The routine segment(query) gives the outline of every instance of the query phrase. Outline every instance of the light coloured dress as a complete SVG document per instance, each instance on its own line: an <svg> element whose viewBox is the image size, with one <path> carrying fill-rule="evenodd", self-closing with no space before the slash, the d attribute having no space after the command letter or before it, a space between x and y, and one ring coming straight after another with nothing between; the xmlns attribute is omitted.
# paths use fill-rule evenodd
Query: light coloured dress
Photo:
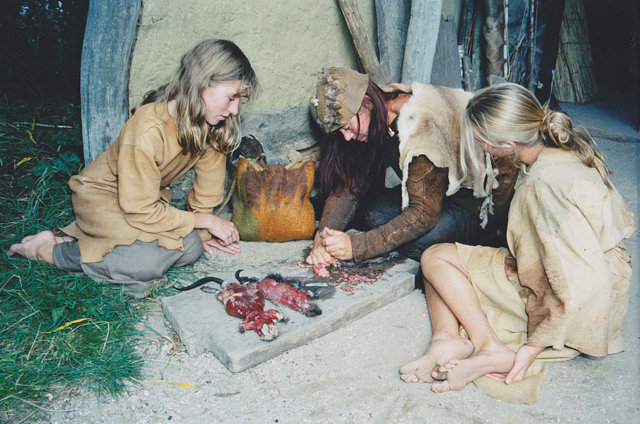
<svg viewBox="0 0 640 424"><path fill-rule="evenodd" d="M622 351L621 326L627 310L632 263L623 242L634 232L633 216L616 190L605 185L596 169L587 167L573 153L545 147L526 173L520 173L509 213L507 235L509 250L475 246L457 245L460 262L468 273L486 316L503 343L516 351L524 343L534 346L549 347L537 359L569 359L579 352L594 356L601 356Z"/></svg>

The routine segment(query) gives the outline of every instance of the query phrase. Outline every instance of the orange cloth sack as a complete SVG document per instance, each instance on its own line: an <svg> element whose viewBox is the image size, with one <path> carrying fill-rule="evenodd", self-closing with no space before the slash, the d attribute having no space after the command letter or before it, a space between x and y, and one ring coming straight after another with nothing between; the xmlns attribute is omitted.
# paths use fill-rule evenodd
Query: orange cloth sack
<svg viewBox="0 0 640 424"><path fill-rule="evenodd" d="M280 242L311 238L315 229L314 211L309 199L314 180L315 164L313 160L291 164L274 165L260 164L241 157L238 162L237 177L237 186L238 202L234 208L231 220L239 231L241 240Z"/></svg>

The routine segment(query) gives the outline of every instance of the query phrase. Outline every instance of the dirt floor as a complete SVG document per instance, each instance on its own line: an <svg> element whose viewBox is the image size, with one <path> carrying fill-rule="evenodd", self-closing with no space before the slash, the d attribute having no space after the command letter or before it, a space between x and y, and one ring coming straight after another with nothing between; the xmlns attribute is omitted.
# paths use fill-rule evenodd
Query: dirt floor
<svg viewBox="0 0 640 424"><path fill-rule="evenodd" d="M206 353L196 357L189 356L166 323L158 304L145 317L146 338L138 341L137 348L145 361L145 378L118 399L98 398L80 389L58 395L47 412L46 422L57 423L367 423L422 423L426 422L457 423L640 423L640 344L638 270L633 276L629 310L623 329L626 352L598 359L579 357L571 361L550 364L536 404L528 405L507 403L488 397L471 384L457 392L434 394L424 384L408 384L401 381L397 371L398 367L422 354L431 338L424 295L418 290L339 329L240 373L231 373L213 355ZM638 218L638 178L640 143L600 138L598 140L614 172L612 180ZM637 270L639 239L637 232L628 244Z"/></svg>

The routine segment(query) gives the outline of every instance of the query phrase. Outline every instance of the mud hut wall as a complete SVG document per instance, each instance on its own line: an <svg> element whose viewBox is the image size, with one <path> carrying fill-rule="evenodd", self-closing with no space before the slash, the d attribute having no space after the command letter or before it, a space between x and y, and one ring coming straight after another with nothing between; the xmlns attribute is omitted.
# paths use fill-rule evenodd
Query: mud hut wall
<svg viewBox="0 0 640 424"><path fill-rule="evenodd" d="M317 159L320 134L310 117L308 103L313 92L317 74L322 67L341 66L361 70L350 34L336 0L194 0L187 2L169 2L165 0L144 0L131 60L129 87L129 106L133 107L140 102L146 92L167 82L183 54L200 41L209 38L225 38L236 42L249 58L257 74L261 87L258 98L242 107L242 137L257 141L269 163L282 163L308 159ZM356 0L368 36L377 50L375 0ZM459 0L443 0L442 13L459 17Z"/></svg>
<svg viewBox="0 0 640 424"><path fill-rule="evenodd" d="M267 111L282 108L291 104L307 104L315 82L315 73L325 66L343 66L359 69L351 40L336 0L194 0L187 2L168 2L164 0L144 0L140 19L137 38L132 55L129 91L130 106L138 105L145 92L166 82L177 66L181 55L201 40L209 38L225 38L236 42L249 58L258 76L261 86L259 98L244 107L243 111ZM358 5L370 38L375 41L375 17L374 0L359 0Z"/></svg>

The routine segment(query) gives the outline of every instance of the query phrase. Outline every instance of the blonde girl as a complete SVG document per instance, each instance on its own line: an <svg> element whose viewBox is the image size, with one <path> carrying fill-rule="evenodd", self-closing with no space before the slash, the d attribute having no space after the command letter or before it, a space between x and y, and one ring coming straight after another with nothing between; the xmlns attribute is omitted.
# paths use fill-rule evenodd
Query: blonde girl
<svg viewBox="0 0 640 424"><path fill-rule="evenodd" d="M623 350L620 330L627 308L631 263L623 242L634 232L633 216L609 180L609 173L602 156L589 136L575 127L567 115L544 108L529 91L516 84L506 83L482 89L469 101L463 123L465 138L461 155L467 171L482 164L484 153L500 157L512 156L522 167L509 213L507 229L508 249L456 244L439 244L425 251L421 260L433 337L424 355L400 368L401 377L408 382L430 382L434 392L460 389L473 380L480 388L496 387L486 384L486 377L499 379L498 396L509 399L510 391L522 390L523 385L509 385L535 377L539 367L532 367L534 360L569 359L580 353L600 357Z"/></svg>
<svg viewBox="0 0 640 424"><path fill-rule="evenodd" d="M241 101L250 99L257 90L257 78L247 58L237 45L227 40L204 40L183 56L179 68L166 85L148 94L122 129L118 138L104 153L69 181L76 220L66 227L53 232L43 231L11 246L8 253L53 264L63 270L85 274L95 279L122 285L126 293L143 297L151 283L166 282L166 271L172 266L182 266L195 262L204 251L211 252L213 247L231 254L239 252L239 233L231 222L213 215L211 210L222 201L225 174L226 155L236 148L240 140L238 116ZM196 172L193 187L187 198L187 210L179 210L170 205L169 185L191 168Z"/></svg>

